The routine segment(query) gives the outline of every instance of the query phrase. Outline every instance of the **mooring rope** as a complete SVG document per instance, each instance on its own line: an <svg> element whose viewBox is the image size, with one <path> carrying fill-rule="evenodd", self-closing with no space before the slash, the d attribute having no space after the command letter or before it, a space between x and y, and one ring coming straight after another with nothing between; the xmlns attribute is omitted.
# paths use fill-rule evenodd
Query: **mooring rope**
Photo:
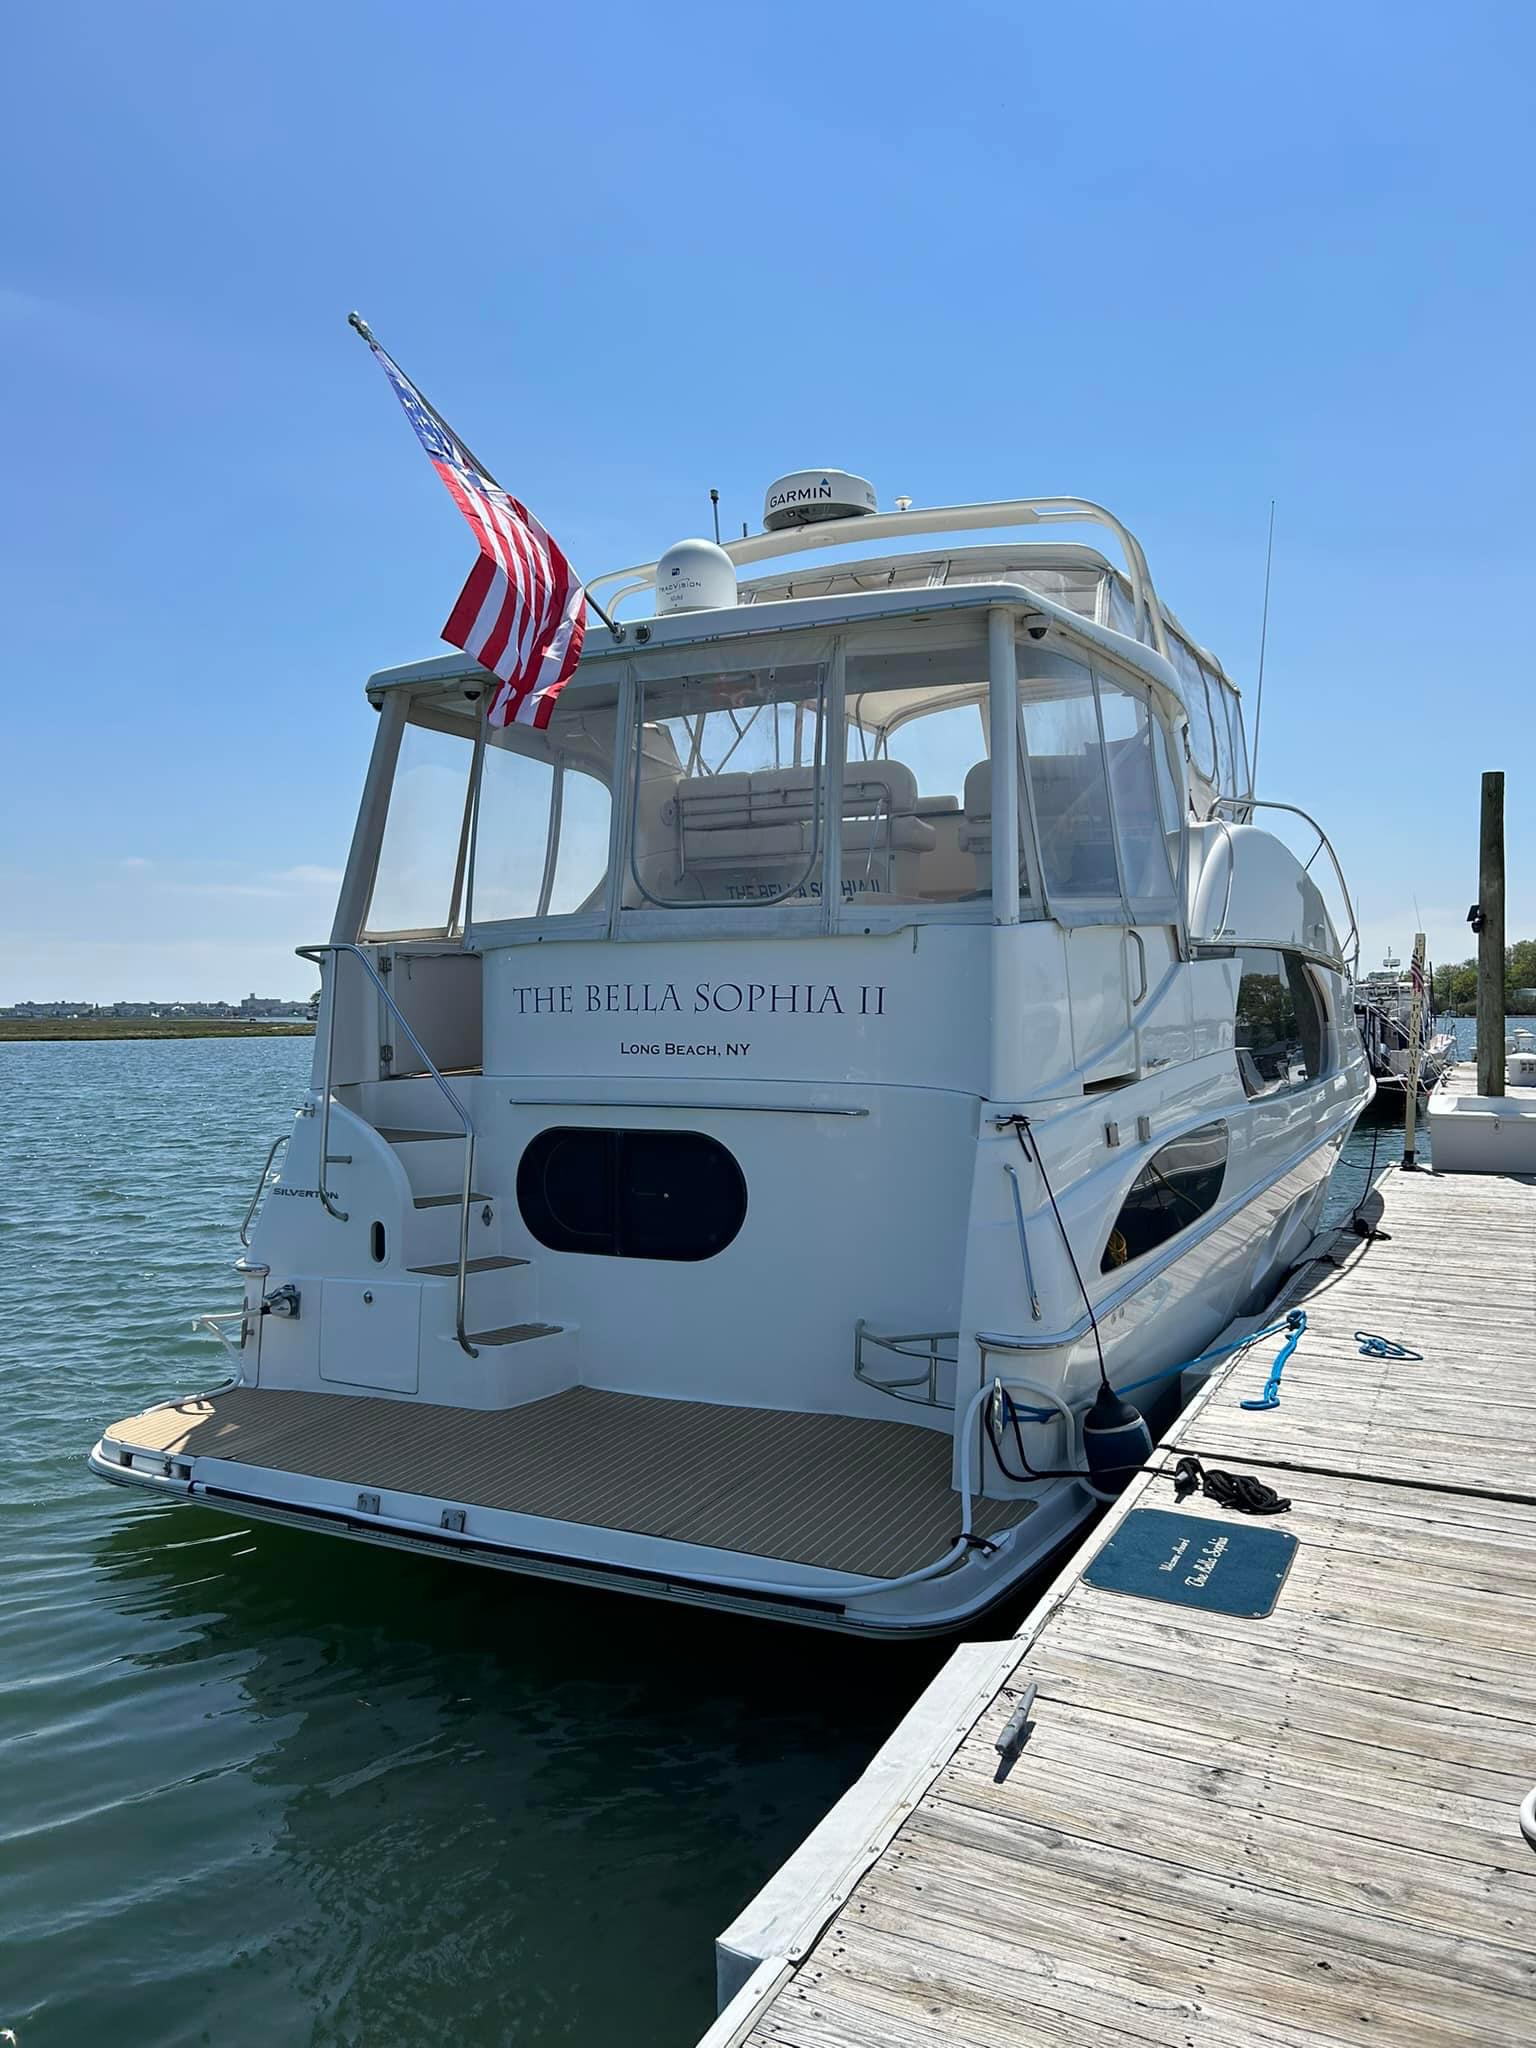
<svg viewBox="0 0 1536 2048"><path fill-rule="evenodd" d="M1425 1354L1395 1341L1373 1333L1358 1330L1353 1333L1360 1355L1382 1359L1416 1361L1421 1361Z"/></svg>
<svg viewBox="0 0 1536 2048"><path fill-rule="evenodd" d="M1285 1366L1294 1351L1307 1324L1305 1310L1293 1310L1287 1320L1290 1333L1272 1365L1262 1393L1259 1397L1241 1401L1239 1405L1246 1410L1266 1410L1278 1407L1281 1381Z"/></svg>
<svg viewBox="0 0 1536 2048"><path fill-rule="evenodd" d="M1199 1458L1192 1454L1186 1454L1178 1460L1173 1476L1176 1500L1181 1502L1197 1489L1226 1509L1253 1515L1277 1514L1289 1510L1292 1502L1252 1474L1234 1474L1221 1469L1204 1467Z"/></svg>

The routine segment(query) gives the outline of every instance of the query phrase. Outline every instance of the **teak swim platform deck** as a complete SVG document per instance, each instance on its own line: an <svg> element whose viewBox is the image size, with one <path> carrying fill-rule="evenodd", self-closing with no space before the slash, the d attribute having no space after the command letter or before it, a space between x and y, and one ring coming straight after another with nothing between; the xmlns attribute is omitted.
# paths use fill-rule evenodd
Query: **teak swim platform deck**
<svg viewBox="0 0 1536 2048"><path fill-rule="evenodd" d="M1527 2048L1536 2036L1536 1857L1516 1818L1536 1775L1536 1189L1528 1179L1390 1172L1381 1184L1378 1239L1341 1235L1284 1297L1309 1316L1274 1409L1252 1412L1277 1344L1262 1345L1217 1376L1159 1447L1160 1472L1134 1482L1010 1643L963 1648L858 1785L721 1940L722 1987L737 1993L706 2038L711 2048L988 2048L996 2043L1105 2048ZM1257 1523L1197 1496L1179 1507L1223 1534L1248 1526L1289 1530L1298 1548L1268 1618L1242 1619L1093 1588L1082 1575L1139 1508L1174 1509L1170 1472L1182 1453L1263 1479L1292 1500L1290 1512ZM1361 1356L1354 1332L1377 1332L1423 1353L1422 1361ZM1006 1761L994 1743L1034 1684L1024 1745Z"/></svg>
<svg viewBox="0 0 1536 2048"><path fill-rule="evenodd" d="M942 1557L952 1542L960 1506L951 1486L950 1437L902 1422L676 1401L578 1386L507 1410L470 1409L380 1398L236 1387L157 1408L113 1425L105 1441L123 1450L217 1459L236 1467L269 1467L347 1483L627 1531L858 1573L893 1577ZM1034 1502L979 1502L976 1528L987 1536L1026 1518Z"/></svg>

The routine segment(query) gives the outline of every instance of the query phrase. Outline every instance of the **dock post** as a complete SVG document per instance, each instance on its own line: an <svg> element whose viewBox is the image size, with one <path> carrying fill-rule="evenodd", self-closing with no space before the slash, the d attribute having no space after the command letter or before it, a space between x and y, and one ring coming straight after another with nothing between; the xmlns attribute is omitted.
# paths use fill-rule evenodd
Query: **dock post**
<svg viewBox="0 0 1536 2048"><path fill-rule="evenodd" d="M1416 1123L1417 1093L1421 1069L1423 1024L1425 999L1425 933L1415 933L1411 965L1412 988L1409 1043L1406 1079L1403 1168L1410 1171L1416 1169Z"/></svg>
<svg viewBox="0 0 1536 2048"><path fill-rule="evenodd" d="M1496 770L1482 775L1478 923L1477 1046L1479 1096L1502 1097L1505 1093L1505 909L1504 774Z"/></svg>

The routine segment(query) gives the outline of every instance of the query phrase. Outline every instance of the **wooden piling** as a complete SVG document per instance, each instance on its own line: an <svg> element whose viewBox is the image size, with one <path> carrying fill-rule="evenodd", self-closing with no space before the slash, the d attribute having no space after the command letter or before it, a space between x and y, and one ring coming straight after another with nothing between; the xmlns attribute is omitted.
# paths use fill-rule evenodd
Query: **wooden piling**
<svg viewBox="0 0 1536 2048"><path fill-rule="evenodd" d="M1505 913L1504 774L1496 770L1482 775L1479 886L1480 927L1478 933L1477 1036L1478 1094L1500 1098L1505 1092Z"/></svg>

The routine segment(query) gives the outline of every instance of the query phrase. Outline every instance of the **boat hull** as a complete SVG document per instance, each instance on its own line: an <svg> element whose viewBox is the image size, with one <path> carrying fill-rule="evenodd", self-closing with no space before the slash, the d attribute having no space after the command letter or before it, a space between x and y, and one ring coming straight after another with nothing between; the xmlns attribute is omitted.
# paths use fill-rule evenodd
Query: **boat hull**
<svg viewBox="0 0 1536 2048"><path fill-rule="evenodd" d="M519 1508L514 1486L419 1490L410 1484L389 1484L372 1411L409 1412L417 1429L447 1430L445 1460L456 1462L452 1430L461 1430L465 1458L497 1419L482 1411L432 1408L374 1399L234 1389L115 1424L90 1452L90 1466L103 1479L222 1512L534 1576L874 1637L942 1634L965 1625L1025 1585L1100 1505L1084 1485L1060 1478L1013 1492L1018 1519L1007 1522L1008 1499L992 1500L991 1548L972 1548L935 1575L882 1586L863 1571L779 1558L732 1545L731 1511L717 1517L708 1543L646 1529L575 1522L550 1498ZM1178 1365L1208 1347L1235 1316L1252 1317L1272 1300L1314 1234L1332 1164L1353 1117L1346 1111L1279 1171L1225 1209L1107 1307L1100 1326L1111 1378L1127 1386L1141 1373L1160 1373L1160 1384L1141 1397L1147 1407L1170 1418L1178 1406ZM356 1427L356 1453L331 1445L318 1471L260 1461L296 1434L286 1426L248 1453L233 1434L230 1395L274 1402L323 1401L330 1415ZM1010 1379L1047 1374L1092 1390L1093 1338L1065 1332L991 1364ZM762 1500L776 1493L788 1462L781 1446L770 1445L736 1504L740 1531L761 1530ZM537 1422L536 1403L501 1417L513 1436ZM677 1445L667 1470L698 1462L687 1445ZM196 1432L210 1422L218 1428L215 1450L200 1447ZM871 1433L899 1426L823 1417ZM932 1548L941 1561L945 1538L935 1523ZM681 1413L702 1403L654 1403ZM914 1497L909 1478L902 1501L909 1517ZM731 1415L772 1412L717 1410L722 1425ZM866 1504L856 1519L867 1529L873 1517ZM667 1507L667 1527L681 1526L674 1506ZM817 1420L780 1415L776 1424ZM934 1443L933 1431L908 1429Z"/></svg>

